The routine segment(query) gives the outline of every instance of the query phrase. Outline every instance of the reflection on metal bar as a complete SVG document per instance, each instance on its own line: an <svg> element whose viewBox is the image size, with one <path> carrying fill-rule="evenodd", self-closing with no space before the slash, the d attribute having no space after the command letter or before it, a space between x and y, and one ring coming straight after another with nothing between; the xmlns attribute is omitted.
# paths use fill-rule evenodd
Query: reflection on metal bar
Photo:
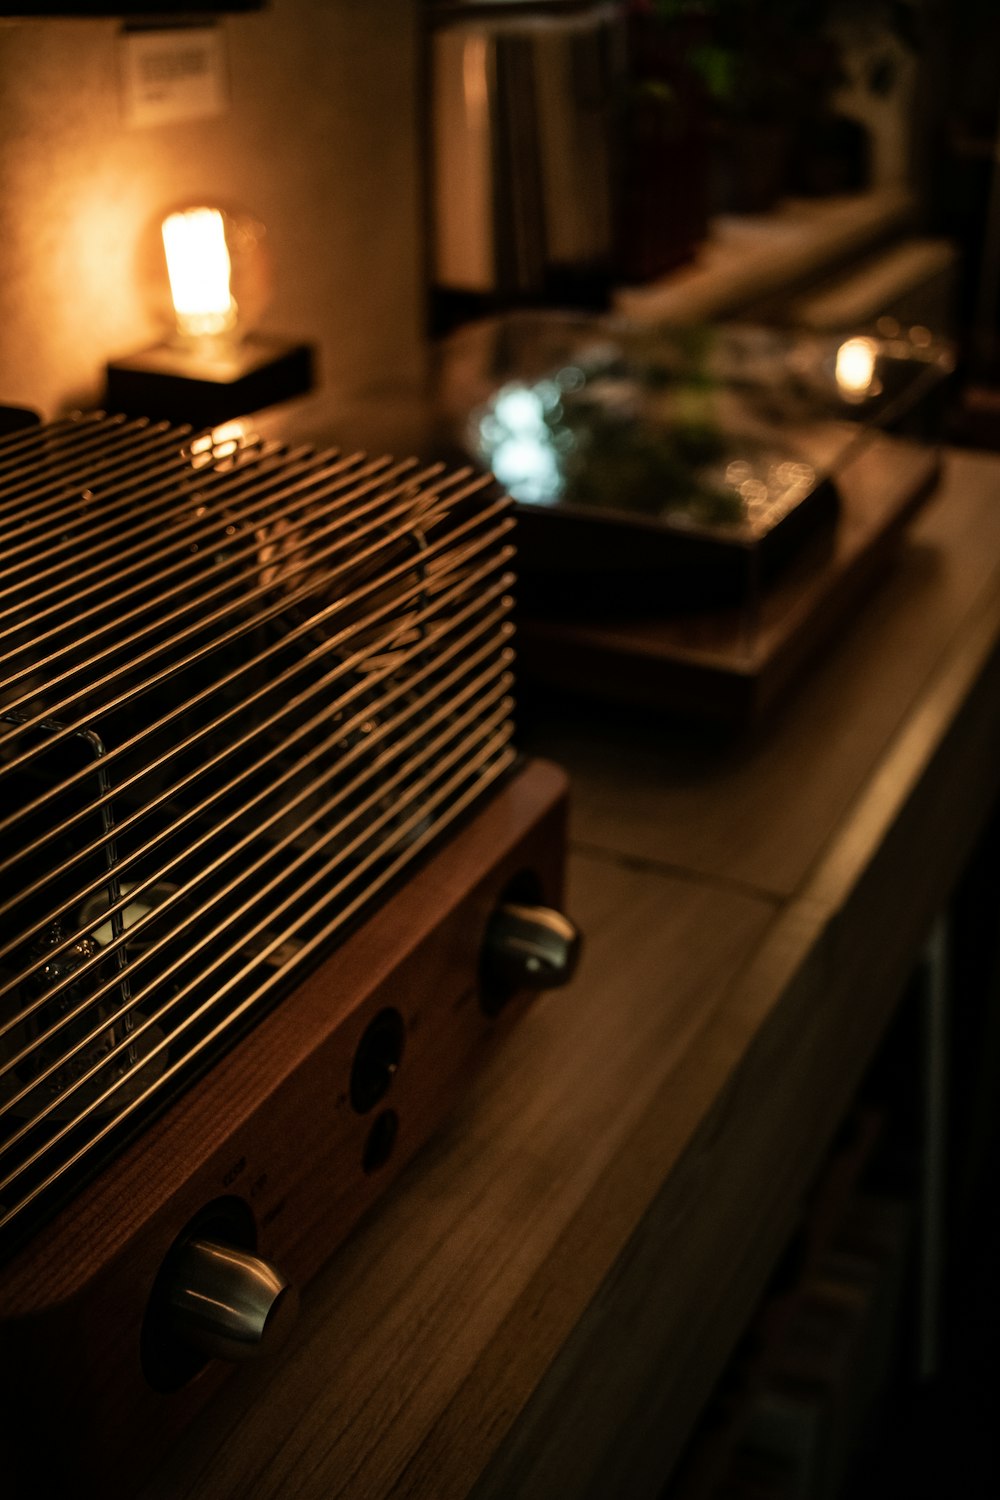
<svg viewBox="0 0 1000 1500"><path fill-rule="evenodd" d="M188 632L188 636L193 635L204 629L206 624L213 623L218 619L223 620L238 613L238 605L233 603L202 621ZM220 597L250 577L259 578L261 571L257 568L249 571L246 575L230 575L226 587L220 588L210 593L207 598ZM239 603L244 613L247 604L252 600L265 597L271 592L264 584L257 584L244 595L240 596ZM379 520L383 522L405 513L409 507L402 505L375 520L369 520L363 529L365 535L375 531ZM118 650L127 649L142 639L145 632L140 632L136 635L126 636L115 643ZM339 540L336 544L321 555L317 560L325 560L328 552L342 550L344 541ZM352 494L352 498L359 498L373 487L373 483L358 488L357 495ZM45 687L49 692L63 679L58 677L46 683ZM400 494L405 493L405 486L398 486L395 490L390 492L390 498L394 499ZM101 660L99 656L82 664L83 669ZM75 700L71 698L60 705L59 712ZM365 516L378 502L364 507ZM173 637L169 645L175 645L178 640L188 637ZM171 619L163 620L164 624L171 623ZM227 526L230 524L227 517ZM98 686L104 685L98 682Z"/></svg>
<svg viewBox="0 0 1000 1500"><path fill-rule="evenodd" d="M330 751L340 750L352 726L338 726L321 747L329 767L286 798L277 811L253 824L253 831L229 846L225 855L216 858L210 867L213 877L307 798L314 798L350 765L360 760L363 771L310 817L268 847L267 853L253 868L258 869L286 845L356 796L369 780L376 779L377 796L385 797L397 778L385 778L381 761L371 764L373 749L387 743L392 757L413 743L416 752L410 769L432 748L437 750L444 741L425 742L428 731L446 720L450 734L467 723L471 715L456 712L474 694L480 711L493 702L497 691L493 681L508 662L506 654L495 638L468 659L438 686L448 689L442 703L432 694L410 701L394 719L369 732L366 741L359 740L350 750L336 756L335 767L330 768ZM133 860L115 862L110 904L102 912L102 921L113 920L114 939L102 945L102 958L120 949L125 935L120 923L122 910L162 884L194 853L217 842L220 835L243 823L265 799L260 793L186 845L183 853L130 886L127 898L117 893L118 876L127 872ZM48 989L44 998L24 1007L18 1019L30 1017L70 984L68 978ZM187 893L179 888L157 904L156 913L163 915ZM413 718L418 718L418 728L396 742L387 738ZM98 881L76 893L72 902L80 909L88 896L102 888ZM493 659L488 669L461 685L461 680L488 655ZM153 921L151 913L129 925L134 939ZM37 965L15 976L5 989L16 989L31 977ZM96 966L96 958L80 964L72 976L75 983ZM294 768L295 774L309 768L319 756L319 751ZM133 971L159 951L155 944L133 965ZM329 836L315 838L310 845L310 856L329 841ZM107 984L92 995L94 1001L103 1000L111 988ZM503 692L509 687L509 676L503 669L498 679ZM71 945L68 939L47 951L48 957ZM0 1076L20 1059L15 1057L0 1065ZM217 890L201 909L201 914L219 897ZM13 1027L10 1021L0 1029L0 1036ZM243 869L239 880L253 872ZM291 782L291 771L280 780ZM281 876L286 880L290 872L286 867ZM146 857L149 849L140 851L139 857Z"/></svg>
<svg viewBox="0 0 1000 1500"><path fill-rule="evenodd" d="M134 487L139 452L129 452L133 445L144 444L146 459L162 464L169 459L174 473L183 473L185 469L183 454L179 455L167 424L161 423L144 431L136 440L127 429L123 429L119 442L122 452L106 449L106 456L73 454L61 467L50 457L47 466L48 485L34 492L34 503L17 509L21 524L9 528L12 542L2 577L12 570L9 559L20 555L30 547L39 547L39 540L17 544L15 539L25 533L38 532L42 539L51 535L55 523L67 523L85 529L89 519L88 506L95 496L92 486L99 487L106 499L121 494ZM15 481L5 485L5 494L23 498L31 493L31 472L25 472L19 491ZM82 490L73 481L73 471L78 471L80 460L85 457L87 462L87 484ZM72 547L72 541L60 540L42 547L41 558Z"/></svg>
<svg viewBox="0 0 1000 1500"><path fill-rule="evenodd" d="M222 1037L242 1020L246 1010L262 1001L279 983L278 973L272 973L250 994L216 1023L213 1030L193 1044L179 1061L171 1061L153 1084L127 1102L113 1122L103 1124L93 1132L91 1147L99 1146L123 1121L149 1105L157 1091L164 1092L174 1077L205 1051L216 1046ZM302 944L289 961L284 979L295 968L304 966L320 946L327 943L378 893L394 879L409 860L400 855L389 868L375 877L366 891L346 905L319 935ZM435 830L417 836L412 847L414 856L480 799L490 786L512 767L516 754L509 749L504 757L484 767L481 783L463 791L441 813ZM20 1200L5 1213L0 1207L0 1230L12 1221L66 1173L77 1167L87 1154L88 1148L80 1148L64 1164L26 1192Z"/></svg>
<svg viewBox="0 0 1000 1500"><path fill-rule="evenodd" d="M125 562L149 561L177 554L178 533L183 529L188 547L217 534L218 520L200 526L207 491L214 502L236 495L244 502L253 500L259 494L265 497L270 519L274 521L273 499L267 495L268 486L296 471L309 457L310 449L284 455L279 446L271 444L236 468L220 473L194 472L183 453L142 486L123 484L121 504L116 505L106 491L102 492L101 520L75 540L72 548L59 544L34 559L31 575L20 587L71 570L70 585L82 578L98 579L108 568L119 574ZM345 483L387 467L389 460L372 461L359 468L356 454L352 460L340 460L332 453L327 456L326 471L335 475L353 461L356 466L346 472ZM227 522L249 520L260 503L227 513ZM141 500L140 519L125 525L115 512L118 508L129 511ZM38 565L42 559L68 551L72 555L44 570ZM162 525L168 519L174 532L167 546L162 546ZM90 558L104 558L84 571L79 565ZM400 474L414 467L414 460L396 466ZM81 549L78 542L97 538L92 547ZM48 591L50 595L66 585L54 584ZM133 542L123 549L123 541Z"/></svg>
<svg viewBox="0 0 1000 1500"><path fill-rule="evenodd" d="M266 918L261 918L247 931L241 931L232 946L197 975L196 986L201 987L216 974L225 959L238 955L247 943L259 937L275 919L291 909L311 890L330 879L373 831L391 820L394 834L407 824L399 821L400 809L407 810L416 798L412 788L408 795L362 830L319 869L301 880L293 892L279 900L280 891L287 885L288 870L283 870L266 884L251 903L245 902L220 925L208 929L202 919L208 903L198 915L198 934L189 953L198 953L218 938L225 938L240 916L254 915L261 905L261 895L275 898ZM124 1043L110 1047L99 1063L80 1075L33 1114L32 1121L16 1130L7 1143L10 1148L21 1140L35 1124L64 1107L65 1101L77 1093L110 1062L125 1050ZM34 1089L44 1084L67 1064L84 1055L89 1044L111 1024L125 1023L125 1014L123 1010L103 1017L98 1031L49 1065L45 1073L32 1080L32 1086L9 1098L9 1108L15 1108ZM426 791L443 769L448 770L474 747L464 742L438 758L444 736L428 744L414 764L421 765L430 758L434 769L425 773L416 787L419 792ZM298 932L307 919L326 907L330 899L330 888L325 888L319 902L285 928L279 939L271 939L270 947L287 944ZM480 730L492 735L499 729L505 741L509 736L509 726L500 729L501 722L511 709L509 700L503 700L498 713L495 695L491 694L486 706L493 710ZM137 1026L128 1028L128 1048L134 1045L133 1031L136 1037L176 1008L187 992L181 992ZM400 787L404 778L398 774L389 778L354 813L367 812ZM358 861L343 880L348 883L356 881L386 852L380 845ZM211 898L211 906L237 892L243 880L230 882ZM95 1104L79 1110L73 1119L76 1124L108 1096L104 1095ZM177 926L176 938L194 926L194 918L190 916ZM331 832L318 842L317 848L325 848L334 838ZM349 816L333 831L340 834L353 820ZM255 963L268 954L269 946L254 953ZM426 810L424 803L417 803L415 816L422 816ZM139 1004L147 997L141 988L134 997ZM304 862L301 858L294 864L293 873L301 869ZM0 1180L0 1191L7 1187L10 1179ZM108 1095L121 1086L120 1079L108 1091ZM159 951L168 946L170 939L161 943ZM217 1004L217 995L207 1005ZM177 1031L186 1029L183 1022ZM142 959L133 966L138 969Z"/></svg>
<svg viewBox="0 0 1000 1500"><path fill-rule="evenodd" d="M493 560L470 581L483 588L478 599L459 610L446 627L435 627L435 645L439 647L436 664L417 666L405 687L396 682L381 699L368 702L354 721L348 721L308 756L283 771L272 785L273 790L336 743L338 738L353 731L362 714L381 715L403 692L410 692L433 670L440 670L458 651L467 650L485 629L495 625L509 613L509 602L476 622L471 630L452 639L453 628L500 597L512 586L512 577L507 573L490 582ZM339 666L309 687L294 704L284 704L246 735L237 739L203 763L199 769L164 789L118 825L122 834L151 811L156 811L210 773L222 768L227 758L243 746L249 737L284 720L295 707L300 709L330 686L344 670ZM310 731L319 729L328 718L325 707L306 720L297 719L289 735L258 758L253 769L262 769L292 750ZM252 772L246 767L173 821L170 832L176 833L188 823L201 819L220 798L236 789ZM363 691L392 678L398 666L409 664L424 649L420 643L411 646L399 661L370 674L366 682L347 689L340 700L346 709ZM20 887L6 902L0 903L0 917L6 916L23 903L35 901L43 894L47 882L43 878L31 885ZM162 833L119 863L124 874L134 862L149 855L167 836ZM103 839L79 846L63 865L65 871L95 852ZM63 914L69 898L60 907L45 913L22 936L32 937L38 929ZM450 688L459 675L481 656L483 648L439 685L441 690ZM75 891L71 899L79 904L100 888L100 879ZM17 947L17 942L0 943L0 962ZM439 598L420 618L422 622L431 619L443 601ZM262 798L260 793L238 810L246 813ZM219 833L236 814L232 813L211 831ZM504 624L505 641L512 626ZM134 893L142 894L142 886L137 886ZM0 1037L5 1029L0 1021Z"/></svg>
<svg viewBox="0 0 1000 1500"><path fill-rule="evenodd" d="M368 624L383 617L388 606L380 606L359 622L355 621L325 642L319 652L314 649L291 669L245 697L220 719L215 719L193 736L174 743L169 756L147 764L146 769L161 769L166 759L173 759L177 753L191 749L198 739L220 731L224 724L272 692L277 682L284 686L310 662L314 663L318 654L325 654L326 650L344 646ZM319 612L303 625L299 625L285 633L281 641L270 646L246 665L259 670L279 654L281 647L306 635L318 623L325 623L335 614L358 603L387 580L412 571L410 562L401 567L388 570L379 581ZM211 698L245 672L242 665L238 672L223 680L213 682L193 699L183 701L141 735L133 736L110 754L117 756L132 752L146 735L163 730L168 724L182 719L207 698ZM459 561L466 566L482 548L495 546L509 532L510 521L486 534L483 539L457 554ZM427 590L421 580L401 591L396 601L408 604ZM57 789L51 789L29 805L27 812L35 813L53 799ZM127 695L101 707L103 711L121 706L130 700ZM81 772L61 782L61 789L65 790L80 778ZM16 817L9 820L0 819L0 833L4 833ZM487 514L490 520L502 506L494 506ZM66 825L61 823L53 832L65 832ZM350 664L341 663L341 670L345 672ZM16 768L21 762L15 759L10 765ZM37 844L29 847L29 852L36 852ZM8 866L0 861L0 872ZM142 683L143 691L150 685ZM69 735L70 729L61 732Z"/></svg>
<svg viewBox="0 0 1000 1500"><path fill-rule="evenodd" d="M18 587L30 588L32 605L38 614L30 618L44 619L62 591L71 591L60 603L77 605L90 596L96 599L100 608L102 586L111 578L123 576L126 564L176 558L181 534L189 552L169 570L175 574L194 567L200 556L190 550L217 532L217 521L202 525L197 491L188 475L180 496L174 489L164 494L164 486L175 477L171 472L138 492L133 486L126 489L123 502L130 510L141 499L142 523L127 525L111 513L112 507L104 502L101 513L106 519L100 527L95 527L89 535L105 536L106 542L82 550L77 545L65 561L46 569L34 566L21 585L9 585L5 591L11 597ZM282 456L263 449L254 477L266 476ZM236 512L237 522L250 518L261 504ZM12 604L0 613L0 621L18 615L18 606ZM163 521L171 521L169 543L163 544ZM213 497L221 498L229 487L221 483L213 488ZM42 590L38 585L54 574L58 579ZM103 559L83 568L82 564L90 557ZM69 575L58 581L60 572ZM127 592L137 592L137 585Z"/></svg>
<svg viewBox="0 0 1000 1500"><path fill-rule="evenodd" d="M295 589L285 598L276 602L200 647L191 655L170 663L163 672L153 674L134 687L128 696L132 698L156 686L222 645L229 645L261 624L267 623L284 613L293 605L303 602L320 590L321 583L310 582ZM329 573L334 579L360 563L370 563L380 550L405 538L411 528L398 524L408 507L400 504L381 520L391 519L398 525L377 543L369 543L351 558L342 560ZM195 638L210 624L222 623L240 614L238 602L215 611L200 623L173 637L171 645ZM56 714L61 716L85 695L82 690L66 699L59 700L55 708L33 718L25 717L6 737L13 738L22 729L30 729ZM383 579L366 585L331 609L330 613L342 610L383 585ZM142 654L129 663L133 669L164 658L168 648L158 647ZM349 539L339 539L335 544L320 550L316 560L328 561L332 553L344 552ZM116 680L117 672L110 672L90 685L91 691L112 686ZM379 522L367 520L357 533L366 540L377 528ZM413 567L409 560L387 571L385 578L393 578ZM97 712L106 713L120 706L123 698L117 697L100 705ZM76 732L80 725L72 722L61 733L68 735ZM71 673L67 672L44 686L51 689ZM250 598L257 599L267 590L253 589ZM431 555L441 547L431 544L424 549ZM465 498L467 491L460 491L448 501ZM18 708L23 700L16 698L10 707ZM99 657L83 664L91 665L103 659ZM133 640L126 638L123 646L134 644ZM494 508L498 512L505 508L502 503Z"/></svg>

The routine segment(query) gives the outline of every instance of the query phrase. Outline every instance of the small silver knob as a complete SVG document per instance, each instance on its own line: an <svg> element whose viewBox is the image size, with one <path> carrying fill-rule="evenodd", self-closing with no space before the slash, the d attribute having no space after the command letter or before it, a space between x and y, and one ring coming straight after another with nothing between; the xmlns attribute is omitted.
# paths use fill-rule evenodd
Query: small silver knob
<svg viewBox="0 0 1000 1500"><path fill-rule="evenodd" d="M297 1293L275 1268L253 1254L215 1241L193 1238L177 1251L167 1298L171 1328L178 1339L206 1356L241 1362L276 1347L288 1332L297 1312Z"/></svg>
<svg viewBox="0 0 1000 1500"><path fill-rule="evenodd" d="M566 984L574 973L580 949L580 933L575 924L561 912L543 905L505 902L494 913L486 933L484 959L490 984L505 986L510 989L548 989Z"/></svg>

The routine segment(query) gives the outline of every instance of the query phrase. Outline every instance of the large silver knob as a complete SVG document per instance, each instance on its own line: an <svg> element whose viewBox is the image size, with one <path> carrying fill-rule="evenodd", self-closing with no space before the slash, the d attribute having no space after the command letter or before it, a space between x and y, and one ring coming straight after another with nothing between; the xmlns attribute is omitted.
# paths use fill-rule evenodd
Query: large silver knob
<svg viewBox="0 0 1000 1500"><path fill-rule="evenodd" d="M297 1293L273 1266L253 1254L212 1240L195 1238L178 1248L167 1293L168 1315L172 1331L181 1342L205 1355L240 1362L278 1346L288 1331L297 1313Z"/></svg>
<svg viewBox="0 0 1000 1500"><path fill-rule="evenodd" d="M521 989L547 989L567 984L575 970L581 943L579 930L572 921L559 911L544 905L506 902L497 908L490 921L485 938L483 959L485 978L490 989L505 989L511 992Z"/></svg>

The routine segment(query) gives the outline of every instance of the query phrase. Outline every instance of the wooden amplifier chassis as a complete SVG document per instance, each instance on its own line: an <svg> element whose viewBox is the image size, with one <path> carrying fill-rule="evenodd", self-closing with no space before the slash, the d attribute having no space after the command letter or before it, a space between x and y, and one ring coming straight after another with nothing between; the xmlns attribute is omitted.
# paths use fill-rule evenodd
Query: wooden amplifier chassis
<svg viewBox="0 0 1000 1500"><path fill-rule="evenodd" d="M72 1495L129 1493L233 1368L213 1359L183 1388L164 1395L149 1388L140 1359L141 1329L155 1278L174 1241L205 1205L233 1196L251 1207L259 1252L300 1287L313 1275L457 1102L482 1054L531 999L521 992L492 1020L479 1003L477 976L483 937L490 915L520 876L536 877L542 901L557 906L562 897L566 809L566 778L556 766L534 759L522 767L295 991L222 1058L0 1273L0 1314L4 1348L0 1384L8 1433L3 1468L23 1484L10 1495L34 1494L41 1475L66 1482ZM385 1165L366 1173L361 1160L377 1108L359 1115L348 1100L352 1059L368 1022L388 1005L400 1011L406 1023L406 1050L384 1103L400 1116L395 1147Z"/></svg>

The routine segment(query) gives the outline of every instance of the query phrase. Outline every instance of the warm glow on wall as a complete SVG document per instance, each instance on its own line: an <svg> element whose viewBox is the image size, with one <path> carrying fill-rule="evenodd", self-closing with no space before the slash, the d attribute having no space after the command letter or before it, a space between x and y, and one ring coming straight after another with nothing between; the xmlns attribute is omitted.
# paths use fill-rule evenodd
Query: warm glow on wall
<svg viewBox="0 0 1000 1500"><path fill-rule="evenodd" d="M222 213L217 209L197 207L170 214L163 222L162 233L171 293L178 330L184 337L197 339L222 335L233 329L237 318L237 307L231 291L231 263Z"/></svg>

